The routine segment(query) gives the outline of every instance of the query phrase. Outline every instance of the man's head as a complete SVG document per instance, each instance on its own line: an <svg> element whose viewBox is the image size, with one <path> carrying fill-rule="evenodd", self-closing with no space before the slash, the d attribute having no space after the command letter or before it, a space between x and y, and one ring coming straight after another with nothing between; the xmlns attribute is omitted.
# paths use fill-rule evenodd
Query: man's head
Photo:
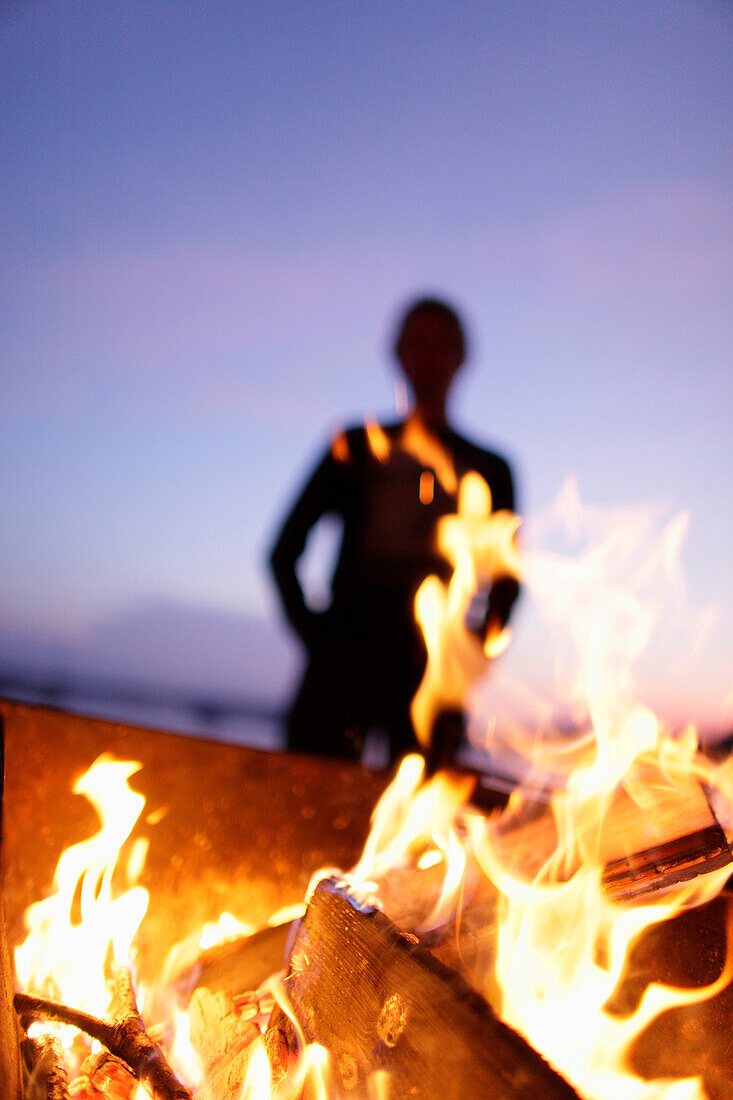
<svg viewBox="0 0 733 1100"><path fill-rule="evenodd" d="M417 406L430 418L443 419L446 398L453 378L466 357L466 340L462 324L455 310L442 300L427 297L416 300L406 311L398 328L395 344L395 354L413 391Z"/></svg>

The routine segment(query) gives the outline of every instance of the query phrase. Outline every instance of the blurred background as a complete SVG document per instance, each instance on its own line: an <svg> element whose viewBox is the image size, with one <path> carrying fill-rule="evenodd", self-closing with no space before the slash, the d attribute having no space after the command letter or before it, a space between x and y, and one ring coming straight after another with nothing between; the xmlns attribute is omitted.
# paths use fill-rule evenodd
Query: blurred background
<svg viewBox="0 0 733 1100"><path fill-rule="evenodd" d="M733 494L730 487L733 398L732 8L726 0L599 0L393 3L305 2L9 2L0 11L0 365L0 693L127 720L266 745L279 744L275 718L288 695L300 654L281 623L265 567L268 548L286 508L333 431L368 417L394 418L396 395L388 348L397 311L416 292L444 294L464 312L471 336L472 360L456 389L453 420L466 435L511 457L525 515L542 516L573 474L582 500L602 508L653 506L666 515L690 513L682 550L684 612L642 672L641 690L675 722L696 721L709 736L733 729ZM496 670L496 684L545 681L549 654L533 629L531 598L517 615L515 643ZM310 562L316 588L332 548L325 536Z"/></svg>

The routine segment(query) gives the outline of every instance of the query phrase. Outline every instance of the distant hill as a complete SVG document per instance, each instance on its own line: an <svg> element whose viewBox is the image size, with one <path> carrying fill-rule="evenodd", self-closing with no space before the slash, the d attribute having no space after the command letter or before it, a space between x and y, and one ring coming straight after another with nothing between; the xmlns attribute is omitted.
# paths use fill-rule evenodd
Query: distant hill
<svg viewBox="0 0 733 1100"><path fill-rule="evenodd" d="M164 599L154 599L132 605L95 622L87 631L73 636L51 635L0 622L0 693L73 705L81 703L86 710L113 715L125 703L144 708L183 707L208 719L221 713L272 715L281 711L287 699L299 661L298 649L283 627L262 617L188 605Z"/></svg>
<svg viewBox="0 0 733 1100"><path fill-rule="evenodd" d="M228 739L275 745L283 735L278 719L287 704L302 657L298 645L282 623L260 616L191 605L163 597L133 603L92 623L85 631L72 636L32 630L0 618L0 696L54 704L68 709L139 724L200 733ZM549 728L566 729L566 708L553 690L547 653L553 653L552 635L542 634L542 624L523 614L513 645L474 699L473 729L476 743L484 744L488 729L519 726L532 731ZM673 726L695 721L705 738L718 740L730 733L730 699L722 695L730 682L697 655L697 663L665 665L661 658L641 680L644 701Z"/></svg>

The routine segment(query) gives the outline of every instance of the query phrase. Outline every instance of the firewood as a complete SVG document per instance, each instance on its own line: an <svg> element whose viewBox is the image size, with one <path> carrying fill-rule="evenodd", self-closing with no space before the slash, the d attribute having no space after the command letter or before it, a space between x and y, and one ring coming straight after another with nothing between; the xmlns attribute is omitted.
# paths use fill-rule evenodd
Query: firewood
<svg viewBox="0 0 733 1100"><path fill-rule="evenodd" d="M88 1057L82 1065L78 1076L72 1084L72 1095L75 1100L134 1100L138 1089L138 1081L126 1064L106 1051L101 1051Z"/></svg>
<svg viewBox="0 0 733 1100"><path fill-rule="evenodd" d="M331 1057L332 1076L330 1097L367 1097L371 1075L380 1070L389 1074L389 1100L399 1100L415 1095L442 1100L519 1100L535 1093L548 1100L569 1100L577 1095L521 1036L497 1019L489 1005L456 972L439 962L414 936L403 933L378 909L361 907L343 885L331 878L317 885L292 947L284 988L307 1041L324 1044ZM292 1025L281 1012L271 1022L292 1049L298 1042Z"/></svg>
<svg viewBox="0 0 733 1100"><path fill-rule="evenodd" d="M51 1036L45 1035L35 1038L25 1037L21 1042L21 1052L24 1068L27 1075L25 1087L25 1100L69 1100L68 1079L63 1059L63 1052L59 1041Z"/></svg>
<svg viewBox="0 0 733 1100"><path fill-rule="evenodd" d="M226 1100L241 1093L245 1079L253 1042L260 1037L260 1029L249 1014L249 1006L246 1001L238 1003L230 996L222 991L214 993L205 988L197 988L187 1006L190 1023L190 1040L201 1061L212 1100Z"/></svg>
<svg viewBox="0 0 733 1100"><path fill-rule="evenodd" d="M180 990L182 994L196 987L206 988L211 992L257 989L274 973L282 968L291 927L291 921L272 927L265 927L249 935L208 948L198 954L192 962L179 972L170 974L170 983Z"/></svg>
<svg viewBox="0 0 733 1100"><path fill-rule="evenodd" d="M44 1019L71 1025L107 1046L114 1040L113 1025L92 1015L51 1000L33 995L21 993L15 993L14 998L15 1011L22 1020Z"/></svg>
<svg viewBox="0 0 733 1100"><path fill-rule="evenodd" d="M660 890L731 863L733 856L729 842L709 803L705 789L694 775L678 775L672 785L657 763L637 762L628 776L643 793L642 804L638 803L620 786L609 800L602 822L591 821L585 841L590 850L570 852L562 867L566 878L576 871L580 859L597 858L603 865L602 881L605 894L620 900L629 900ZM503 814L492 834L493 842L505 863L519 876L532 881L554 853L558 840L556 824L548 802L541 798L534 800L519 800Z"/></svg>
<svg viewBox="0 0 733 1100"><path fill-rule="evenodd" d="M190 1100L191 1093L176 1077L166 1060L161 1048L147 1034L138 1010L130 974L126 969L117 968L111 983L113 994L112 1016L114 1032L114 1045L105 1044L109 1050L126 1062L156 1100Z"/></svg>
<svg viewBox="0 0 733 1100"><path fill-rule="evenodd" d="M103 1044L109 1051L127 1064L138 1079L148 1090L155 1100L192 1100L190 1091L176 1078L160 1048L147 1034L137 1008L131 979L128 971L118 970L113 979L113 1007L111 1020L107 1021L43 998L17 993L14 999L16 1012L22 1017L48 1019L72 1025Z"/></svg>
<svg viewBox="0 0 733 1100"><path fill-rule="evenodd" d="M263 1036L263 1041L270 1065L273 1086L277 1086L285 1079L290 1069L291 1055L291 1044L295 1053L295 1041L291 1043L292 1033L290 1022L281 1007L276 1004L270 1015L267 1029Z"/></svg>
<svg viewBox="0 0 733 1100"><path fill-rule="evenodd" d="M724 982L731 965L729 944L733 941L733 893L725 890L707 904L682 911L674 918L651 926L633 946L623 978L605 1008L613 1015L628 1016L635 1010L651 984L693 989ZM733 1017L733 985L729 984L698 1003L685 1004L663 1012L636 1039L627 1053L627 1065L644 1080L700 1077L707 1100L729 1100L733 1092L733 1067L731 1061L731 1021Z"/></svg>

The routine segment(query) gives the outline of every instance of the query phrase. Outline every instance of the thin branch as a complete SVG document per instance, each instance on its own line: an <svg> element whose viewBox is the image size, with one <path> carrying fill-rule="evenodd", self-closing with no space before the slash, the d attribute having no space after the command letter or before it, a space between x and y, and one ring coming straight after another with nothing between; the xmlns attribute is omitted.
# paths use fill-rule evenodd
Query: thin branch
<svg viewBox="0 0 733 1100"><path fill-rule="evenodd" d="M113 1054L128 1065L135 1076L151 1093L155 1100L192 1100L191 1093L177 1078L168 1064L160 1047L147 1034L137 1008L129 972L120 970L115 975L113 982L113 1016L111 1021L106 1021L53 1001L27 994L17 993L14 999L16 1012L22 1017L42 1018L74 1026L100 1042Z"/></svg>
<svg viewBox="0 0 733 1100"><path fill-rule="evenodd" d="M76 1027L109 1048L109 1043L114 1039L114 1029L112 1025L94 1016L52 1000L17 992L14 996L14 1005L16 1013L21 1017L44 1019Z"/></svg>

